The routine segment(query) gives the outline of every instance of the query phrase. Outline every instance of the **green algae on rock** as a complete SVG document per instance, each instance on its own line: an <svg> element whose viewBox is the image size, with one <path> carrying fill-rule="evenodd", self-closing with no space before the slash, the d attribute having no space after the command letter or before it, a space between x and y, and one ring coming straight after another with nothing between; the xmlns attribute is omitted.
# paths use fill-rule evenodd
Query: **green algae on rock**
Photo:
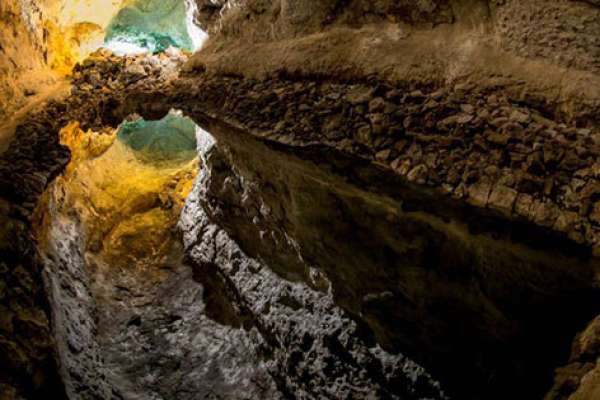
<svg viewBox="0 0 600 400"><path fill-rule="evenodd" d="M141 119L121 124L117 136L120 141L136 152L141 158L156 161L163 161L179 159L191 159L195 157L196 143L196 125L191 119L182 116L176 112L171 112L162 119L155 121L148 121Z"/></svg>
<svg viewBox="0 0 600 400"><path fill-rule="evenodd" d="M186 22L187 14L186 3L182 0L135 0L132 4L125 7L114 17L107 29L104 43L123 43L145 49L153 53L162 52L171 46L190 51L194 50L193 40L190 36Z"/></svg>

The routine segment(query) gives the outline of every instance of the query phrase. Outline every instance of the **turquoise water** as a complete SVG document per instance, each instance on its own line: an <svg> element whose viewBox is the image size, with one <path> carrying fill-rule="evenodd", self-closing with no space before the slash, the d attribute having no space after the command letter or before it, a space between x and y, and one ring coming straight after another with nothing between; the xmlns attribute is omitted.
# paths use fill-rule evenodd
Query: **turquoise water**
<svg viewBox="0 0 600 400"><path fill-rule="evenodd" d="M194 43L188 32L185 0L137 0L132 4L120 10L108 26L105 38L105 43L117 42L125 43L145 49L153 53L161 52L171 46L190 51L194 51Z"/></svg>
<svg viewBox="0 0 600 400"><path fill-rule="evenodd" d="M137 153L146 159L160 161L195 157L196 149L196 125L191 119L172 113L160 120L154 121L147 121L142 119L135 121L122 123L117 134L118 139Z"/></svg>

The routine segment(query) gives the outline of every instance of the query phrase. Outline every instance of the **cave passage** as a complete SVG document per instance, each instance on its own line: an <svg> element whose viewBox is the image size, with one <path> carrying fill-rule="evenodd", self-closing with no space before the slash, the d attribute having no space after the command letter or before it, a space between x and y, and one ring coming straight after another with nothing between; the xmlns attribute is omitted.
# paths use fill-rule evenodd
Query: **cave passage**
<svg viewBox="0 0 600 400"><path fill-rule="evenodd" d="M195 179L199 164L196 153L196 136L208 134L178 112L172 111L161 120L147 121L132 115L116 129L108 128L100 132L83 131L76 121L61 130L61 143L69 147L73 158L65 171L50 187L43 208L39 233L48 271L47 281L56 310L54 317L57 328L55 334L68 393L87 393L86 382L98 381L96 392L108 397L110 393L119 393L120 398L169 398L163 391L178 374L177 365L183 363L185 348L191 344L177 339L183 337L194 338L193 332L220 332L226 338L228 327L221 328L203 316L203 287L191 278L192 270L185 265L183 248L176 227L182 207ZM209 348L187 361L196 362L209 356ZM191 376L180 384L189 387Z"/></svg>
<svg viewBox="0 0 600 400"><path fill-rule="evenodd" d="M418 0L0 0L0 400L388 399L393 400L600 400L600 0Z"/></svg>

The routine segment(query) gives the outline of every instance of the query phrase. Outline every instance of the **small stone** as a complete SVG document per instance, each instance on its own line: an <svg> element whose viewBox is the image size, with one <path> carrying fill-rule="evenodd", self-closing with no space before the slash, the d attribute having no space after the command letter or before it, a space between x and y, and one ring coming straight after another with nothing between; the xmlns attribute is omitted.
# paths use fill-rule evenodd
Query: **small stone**
<svg viewBox="0 0 600 400"><path fill-rule="evenodd" d="M485 207L487 205L491 189L491 184L486 182L478 182L468 187L468 200L470 204L481 207Z"/></svg>
<svg viewBox="0 0 600 400"><path fill-rule="evenodd" d="M374 92L372 88L362 86L358 86L351 89L346 95L346 100L352 104L356 104L367 103L371 99Z"/></svg>
<svg viewBox="0 0 600 400"><path fill-rule="evenodd" d="M367 146L370 145L371 141L371 129L368 125L364 125L360 127L359 127L356 133L355 137L356 141L362 144Z"/></svg>
<svg viewBox="0 0 600 400"><path fill-rule="evenodd" d="M379 152L375 155L376 160L381 161L383 162L388 160L389 159L391 154L391 150L390 149L386 149Z"/></svg>
<svg viewBox="0 0 600 400"><path fill-rule="evenodd" d="M473 115L466 114L462 114L458 116L457 121L460 124L466 124L472 121L474 117Z"/></svg>
<svg viewBox="0 0 600 400"><path fill-rule="evenodd" d="M490 114L488 110L484 108L482 108L477 111L477 116L483 120L487 120L490 118Z"/></svg>
<svg viewBox="0 0 600 400"><path fill-rule="evenodd" d="M531 119L529 115L522 112L518 110L513 110L510 115L510 119L519 123L524 124L528 123Z"/></svg>
<svg viewBox="0 0 600 400"><path fill-rule="evenodd" d="M511 188L502 185L498 185L493 188L489 198L488 206L494 210L503 212L508 214L508 215L512 214L514 204L518 195L517 191Z"/></svg>
<svg viewBox="0 0 600 400"><path fill-rule="evenodd" d="M532 219L537 223L543 226L548 227L553 227L559 215L559 211L557 206L553 203L536 200L530 210L532 213Z"/></svg>
<svg viewBox="0 0 600 400"><path fill-rule="evenodd" d="M432 109L436 108L439 104L436 100L432 99L431 99L427 101L424 106L425 109Z"/></svg>
<svg viewBox="0 0 600 400"><path fill-rule="evenodd" d="M463 112L469 114L473 114L475 109L473 105L469 104L462 104L460 107Z"/></svg>
<svg viewBox="0 0 600 400"><path fill-rule="evenodd" d="M490 124L495 127L499 128L504 126L508 121L508 118L504 117L499 117L490 121Z"/></svg>
<svg viewBox="0 0 600 400"><path fill-rule="evenodd" d="M386 103L384 99L380 97L377 97L369 102L369 112L374 113L376 113L384 110L385 108Z"/></svg>
<svg viewBox="0 0 600 400"><path fill-rule="evenodd" d="M574 212L570 211L561 212L558 217L554 225L554 229L563 232L567 233L571 231L576 228L580 221L578 214Z"/></svg>
<svg viewBox="0 0 600 400"><path fill-rule="evenodd" d="M407 175L407 179L411 182L422 184L426 183L427 172L428 170L427 166L423 164L422 164L413 168Z"/></svg>
<svg viewBox="0 0 600 400"><path fill-rule="evenodd" d="M530 214L530 209L533 203L533 199L530 195L526 194L519 194L515 206L515 211L519 216L528 218Z"/></svg>
<svg viewBox="0 0 600 400"><path fill-rule="evenodd" d="M401 162L401 158L399 157L395 159L394 159L390 165L393 168L391 169L397 170L399 167Z"/></svg>
<svg viewBox="0 0 600 400"><path fill-rule="evenodd" d="M504 146L505 145L507 144L510 138L509 134L490 131L489 130L485 132L485 136L486 140L492 143Z"/></svg>
<svg viewBox="0 0 600 400"><path fill-rule="evenodd" d="M415 90L411 92L408 97L412 99L419 100L425 98L425 96L421 90Z"/></svg>

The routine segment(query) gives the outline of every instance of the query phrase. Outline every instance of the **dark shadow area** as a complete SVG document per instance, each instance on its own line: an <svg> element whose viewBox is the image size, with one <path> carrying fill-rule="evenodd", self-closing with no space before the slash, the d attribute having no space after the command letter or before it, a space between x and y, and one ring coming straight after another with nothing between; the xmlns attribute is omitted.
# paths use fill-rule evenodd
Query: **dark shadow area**
<svg viewBox="0 0 600 400"><path fill-rule="evenodd" d="M462 204L432 190L408 184L389 171L320 146L299 148L251 138L246 133L196 114L194 119L217 139L217 148L206 206L212 218L236 240L247 254L264 261L277 273L289 280L307 282L315 288L320 287L311 277L309 266L318 269L331 284L337 303L369 327L380 345L391 352L401 352L419 362L438 379L453 398L468 399L540 399L552 384L554 368L567 361L573 338L597 312L600 293L591 283L595 268L589 249L531 223L503 218L491 212Z"/></svg>

